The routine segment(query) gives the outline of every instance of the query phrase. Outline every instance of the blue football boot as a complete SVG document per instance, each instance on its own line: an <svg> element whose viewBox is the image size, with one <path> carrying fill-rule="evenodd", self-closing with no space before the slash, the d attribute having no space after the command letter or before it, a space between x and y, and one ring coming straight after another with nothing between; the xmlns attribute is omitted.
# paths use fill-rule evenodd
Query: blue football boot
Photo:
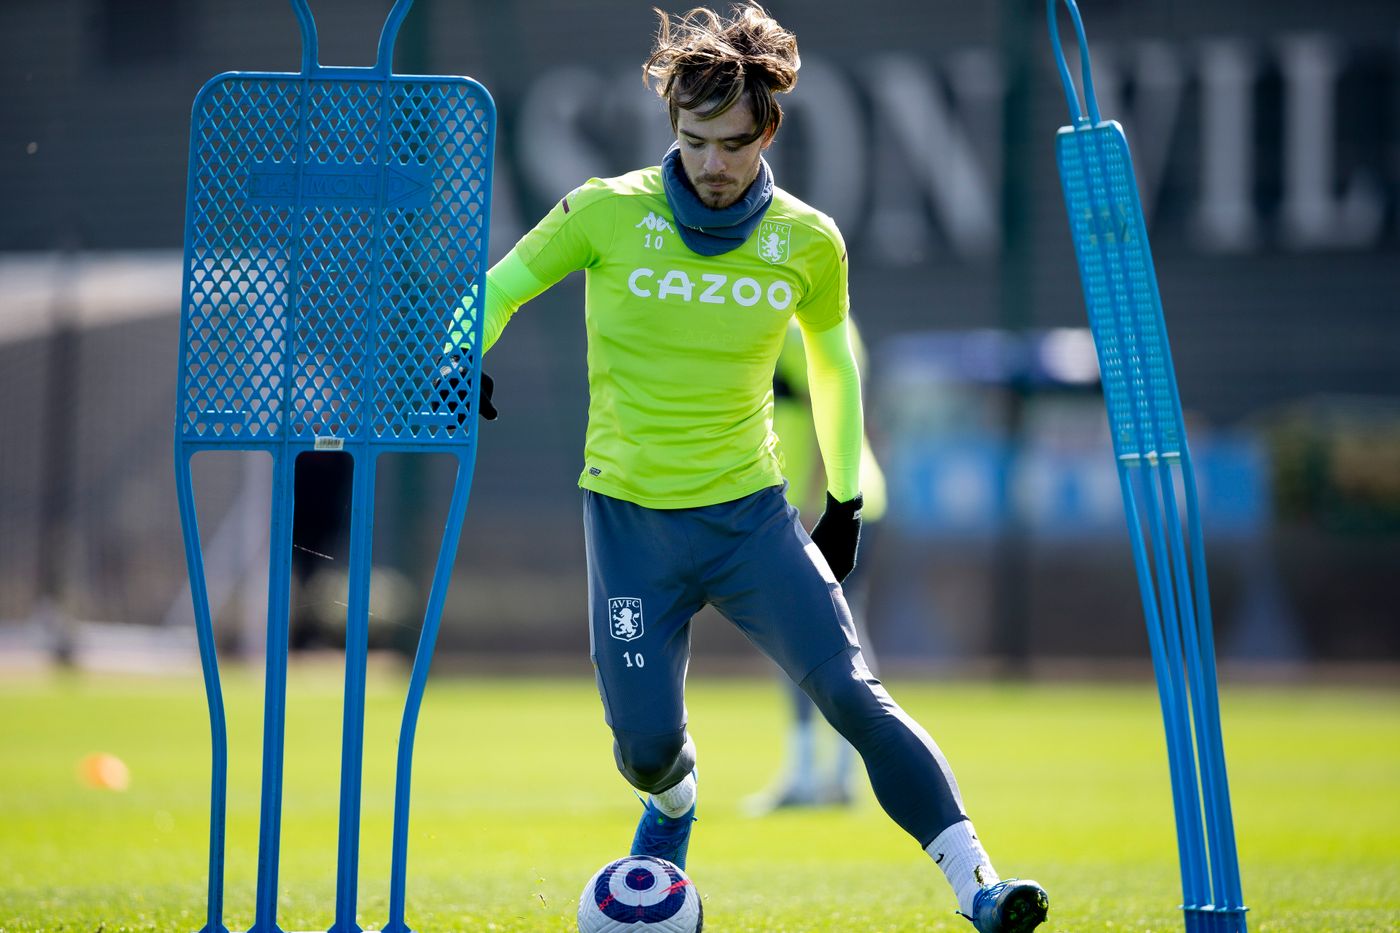
<svg viewBox="0 0 1400 933"><path fill-rule="evenodd" d="M644 812L635 832L630 854L650 856L667 860L685 870L692 825L697 818L695 804L681 817L670 817L660 811L650 797L646 799Z"/></svg>
<svg viewBox="0 0 1400 933"><path fill-rule="evenodd" d="M1032 880L1011 879L980 888L975 896L971 920L978 933L1029 933L1045 921L1048 912L1049 896L1039 884Z"/></svg>

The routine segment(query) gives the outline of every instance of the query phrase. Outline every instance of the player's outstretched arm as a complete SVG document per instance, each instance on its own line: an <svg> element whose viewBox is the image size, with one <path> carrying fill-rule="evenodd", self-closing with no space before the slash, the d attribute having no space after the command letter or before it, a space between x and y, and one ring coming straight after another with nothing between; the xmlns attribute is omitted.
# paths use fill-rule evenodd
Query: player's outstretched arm
<svg viewBox="0 0 1400 933"><path fill-rule="evenodd" d="M548 285L539 281L513 250L487 273L486 310L483 322L483 353L494 344L515 312L525 303L547 289ZM441 404L458 416L459 425L465 422L469 355L465 347L461 346L463 335L459 326L451 336L448 349L438 368L438 375L434 381L434 410ZM479 407L480 416L487 421L496 421L497 412L492 399L494 383L489 375L482 371ZM456 318L459 323L465 319L465 307L459 307Z"/></svg>
<svg viewBox="0 0 1400 933"><path fill-rule="evenodd" d="M851 346L847 319L843 319L833 326L816 332L803 325L802 333L808 365L808 381L815 429L826 473L828 490L838 502L849 501L859 493L859 474L862 438L864 433L859 369Z"/></svg>
<svg viewBox="0 0 1400 933"><path fill-rule="evenodd" d="M859 371L851 344L847 320L843 319L834 326L821 331L813 331L803 326L803 341L808 363L808 378L814 423L827 479L826 509L810 534L838 580L843 580L854 568L861 524L860 467L864 432Z"/></svg>
<svg viewBox="0 0 1400 933"><path fill-rule="evenodd" d="M482 321L482 354L490 350L517 309L575 270L591 267L600 259L595 241L610 234L612 215L608 210L596 210L597 205L608 202L606 184L593 180L566 196L488 272L484 290L485 306ZM439 398L459 416L459 422L465 419L465 390L466 361L470 359L470 350L465 344L466 325L476 294L465 296L454 315L454 326L443 349L444 357L435 386L440 390L456 374L454 384L445 394L439 391ZM489 394L493 384L483 373L481 415L491 420L495 417Z"/></svg>
<svg viewBox="0 0 1400 933"><path fill-rule="evenodd" d="M531 271L515 249L513 250L488 271L486 313L483 323L483 352L490 350L511 318L521 306L546 290L550 284L539 280Z"/></svg>

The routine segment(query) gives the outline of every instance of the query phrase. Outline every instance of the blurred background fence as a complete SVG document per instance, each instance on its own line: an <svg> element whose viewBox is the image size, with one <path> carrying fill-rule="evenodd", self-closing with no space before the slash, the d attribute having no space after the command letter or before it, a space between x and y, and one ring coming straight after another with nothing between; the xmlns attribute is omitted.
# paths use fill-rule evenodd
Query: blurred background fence
<svg viewBox="0 0 1400 933"><path fill-rule="evenodd" d="M866 376L871 435L890 475L892 512L870 558L869 627L885 655L919 663L992 658L1014 670L1047 659L1145 659L1146 641L1054 162L1053 134L1066 119L1037 0L920 4L771 0L770 9L800 37L804 67L771 159L780 184L836 217L850 246L852 302L872 352ZM1288 662L1400 660L1400 10L1392 0L1086 3L1102 111L1124 123L1134 152L1202 488L1223 657ZM277 0L9 0L0 14L0 653L153 655L188 651L191 624L170 460L190 104L201 83L220 70L295 70L300 46L289 5ZM586 407L581 280L569 280L528 307L488 359L503 417L487 427L440 650L523 661L587 650L578 473ZM396 71L471 74L491 88L501 112L491 251L497 259L556 199L583 180L657 162L668 141L666 117L639 77L654 24L649 2L417 0L401 34ZM263 593L268 465L253 455L214 457L196 465L202 528L226 641L256 651ZM376 536L376 639L387 648L411 643L449 483L441 464L399 458L382 470ZM300 644L335 643L344 542L335 537L342 475L333 457L307 466L297 537L302 582L294 602ZM324 64L368 64L389 0L339 0L314 5ZM740 636L708 624L695 637L701 655L748 657Z"/></svg>

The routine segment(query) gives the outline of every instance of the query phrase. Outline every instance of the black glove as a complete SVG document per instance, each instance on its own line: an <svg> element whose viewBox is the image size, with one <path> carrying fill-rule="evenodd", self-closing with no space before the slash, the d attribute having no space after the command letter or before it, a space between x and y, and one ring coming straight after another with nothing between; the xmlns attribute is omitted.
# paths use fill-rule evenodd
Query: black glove
<svg viewBox="0 0 1400 933"><path fill-rule="evenodd" d="M493 421L497 419L498 413L492 401L492 397L494 385L492 377L483 371L480 375L480 389L478 403L479 414L484 420Z"/></svg>
<svg viewBox="0 0 1400 933"><path fill-rule="evenodd" d="M468 416L469 370L468 354L464 349L446 358L439 366L438 374L433 383L432 411L436 412L440 407L445 406L448 412L456 415L459 427L465 424ZM495 421L498 413L492 402L493 379L483 371L480 375L480 389L478 407L481 418L488 421Z"/></svg>
<svg viewBox="0 0 1400 933"><path fill-rule="evenodd" d="M848 502L839 502L827 491L824 512L809 535L824 557L838 582L843 581L854 570L860 535L863 496L858 494Z"/></svg>

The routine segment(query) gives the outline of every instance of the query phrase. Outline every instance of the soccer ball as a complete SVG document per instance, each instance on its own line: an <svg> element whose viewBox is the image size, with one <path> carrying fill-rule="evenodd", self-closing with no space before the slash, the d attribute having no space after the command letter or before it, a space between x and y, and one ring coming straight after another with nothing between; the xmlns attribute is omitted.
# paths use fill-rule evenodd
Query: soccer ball
<svg viewBox="0 0 1400 933"><path fill-rule="evenodd" d="M703 926L703 909L696 889L684 871L669 861L648 856L628 856L606 864L589 880L581 894L577 918L579 933L699 933Z"/></svg>

